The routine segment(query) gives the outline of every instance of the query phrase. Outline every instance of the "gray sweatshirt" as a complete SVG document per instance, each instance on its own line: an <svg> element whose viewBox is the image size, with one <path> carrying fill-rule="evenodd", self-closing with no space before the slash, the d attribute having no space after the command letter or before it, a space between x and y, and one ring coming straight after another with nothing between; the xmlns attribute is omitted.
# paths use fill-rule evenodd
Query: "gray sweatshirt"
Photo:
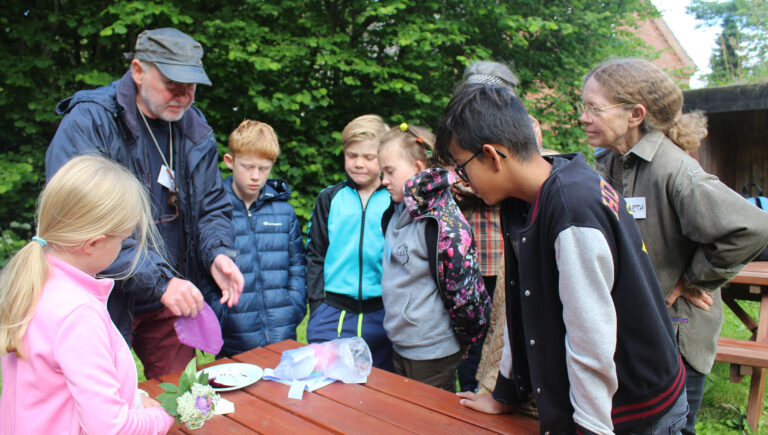
<svg viewBox="0 0 768 435"><path fill-rule="evenodd" d="M429 267L425 236L426 220L415 221L406 210L403 203L395 205L395 211L387 228L382 271L382 297L385 310L384 328L396 352L402 357L413 360L429 360L449 356L459 351L460 345L452 329L449 315L440 296Z"/></svg>

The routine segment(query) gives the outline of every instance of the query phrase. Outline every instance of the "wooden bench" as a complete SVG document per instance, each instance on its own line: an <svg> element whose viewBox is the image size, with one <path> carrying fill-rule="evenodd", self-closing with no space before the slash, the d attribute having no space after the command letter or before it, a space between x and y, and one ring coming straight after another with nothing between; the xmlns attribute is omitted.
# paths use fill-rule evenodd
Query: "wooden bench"
<svg viewBox="0 0 768 435"><path fill-rule="evenodd" d="M753 432L757 432L762 408L764 387L768 365L768 279L768 262L759 261L748 263L741 272L731 280L729 285L722 287L721 291L723 303L731 309L744 325L753 334L750 340L736 340L728 338L719 338L718 343L718 351L716 355L716 360L731 364L731 381L740 382L743 376L751 375L747 412L747 420ZM756 319L751 316L739 305L738 300L759 301L760 305L759 315Z"/></svg>
<svg viewBox="0 0 768 435"><path fill-rule="evenodd" d="M743 366L754 367L768 368L768 344L758 343L754 341L720 337L717 343L717 351L715 359L717 361Z"/></svg>
<svg viewBox="0 0 768 435"><path fill-rule="evenodd" d="M764 394L764 385L766 377L766 368L768 368L768 344L747 340L720 337L718 340L715 361L730 363L730 382L740 383L744 376L751 376L747 410L748 422L753 432L757 432Z"/></svg>

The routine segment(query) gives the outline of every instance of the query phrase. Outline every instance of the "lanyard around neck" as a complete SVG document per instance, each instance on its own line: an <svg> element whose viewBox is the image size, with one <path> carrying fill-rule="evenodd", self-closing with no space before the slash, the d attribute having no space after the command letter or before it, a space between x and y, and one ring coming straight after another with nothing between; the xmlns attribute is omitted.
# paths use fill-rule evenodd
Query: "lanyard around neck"
<svg viewBox="0 0 768 435"><path fill-rule="evenodd" d="M173 151L172 130L171 123L172 122L168 121L169 131L169 156L170 164L162 152L160 147L145 116L141 110L141 109L137 104L137 109L139 113L142 118L151 138L157 149L161 157L171 179L175 181L174 177L173 168Z"/></svg>

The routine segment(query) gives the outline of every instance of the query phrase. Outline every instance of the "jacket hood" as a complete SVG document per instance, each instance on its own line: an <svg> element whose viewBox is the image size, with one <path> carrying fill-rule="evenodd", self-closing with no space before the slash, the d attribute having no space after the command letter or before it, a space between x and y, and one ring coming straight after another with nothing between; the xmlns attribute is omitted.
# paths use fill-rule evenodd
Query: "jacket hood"
<svg viewBox="0 0 768 435"><path fill-rule="evenodd" d="M269 201L276 200L288 201L291 195L291 189L288 183L282 179L273 179L269 178L263 187L257 199L251 206L253 208L259 208ZM243 201L239 199L234 192L233 185L233 176L230 176L224 180L224 184L234 204L236 199L241 205Z"/></svg>
<svg viewBox="0 0 768 435"><path fill-rule="evenodd" d="M447 189L457 181L457 177L452 172L442 168L428 168L406 181L404 188L404 201L408 211L413 217L422 216L442 206L440 199L440 193Z"/></svg>
<svg viewBox="0 0 768 435"><path fill-rule="evenodd" d="M78 91L71 96L59 102L56 106L56 113L59 115L65 115L77 105L82 102L91 102L99 105L103 107L113 115L117 114L118 110L118 106L114 97L115 91L120 80L113 82L107 86L95 89L83 90Z"/></svg>
<svg viewBox="0 0 768 435"><path fill-rule="evenodd" d="M259 203L274 200L280 200L287 201L291 195L291 189L288 183L282 179L268 179L261 191L257 202Z"/></svg>

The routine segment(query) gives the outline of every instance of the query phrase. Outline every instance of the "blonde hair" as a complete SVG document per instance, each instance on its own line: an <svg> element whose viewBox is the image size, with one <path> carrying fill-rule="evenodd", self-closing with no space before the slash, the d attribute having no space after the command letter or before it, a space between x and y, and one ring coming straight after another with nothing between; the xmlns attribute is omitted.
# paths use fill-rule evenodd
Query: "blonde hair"
<svg viewBox="0 0 768 435"><path fill-rule="evenodd" d="M647 112L641 127L644 133L652 131L661 131L674 143L685 151L695 150L701 145L701 141L707 134L706 117L700 112L682 114L683 100L682 91L666 73L648 61L640 59L618 59L605 62L597 66L585 76L584 83L593 77L608 97L619 103L644 105Z"/></svg>
<svg viewBox="0 0 768 435"><path fill-rule="evenodd" d="M229 152L233 157L246 154L252 154L257 156L274 162L279 155L280 150L277 136L271 126L262 122L245 119L229 136Z"/></svg>
<svg viewBox="0 0 768 435"><path fill-rule="evenodd" d="M386 133L389 128L380 116L372 114L367 114L356 118L345 126L342 132L341 140L343 149L345 149L354 142L365 140L376 140Z"/></svg>
<svg viewBox="0 0 768 435"><path fill-rule="evenodd" d="M48 264L44 254L46 250L65 250L76 247L93 238L102 235L118 235L131 232L140 245L128 275L134 270L148 242L154 244L159 240L152 221L150 204L144 186L125 168L105 158L97 156L80 156L73 159L60 168L43 190L38 199L36 235L47 242L47 247L36 241L30 241L16 253L0 274L0 355L15 351L22 359L26 357L22 344L22 339L31 320L48 274Z"/></svg>
<svg viewBox="0 0 768 435"><path fill-rule="evenodd" d="M418 126L411 126L403 123L401 126L392 128L382 137L378 148L379 152L392 144L399 144L404 154L414 162L419 161L423 162L426 167L431 167L435 165L434 152L435 135L426 128Z"/></svg>

